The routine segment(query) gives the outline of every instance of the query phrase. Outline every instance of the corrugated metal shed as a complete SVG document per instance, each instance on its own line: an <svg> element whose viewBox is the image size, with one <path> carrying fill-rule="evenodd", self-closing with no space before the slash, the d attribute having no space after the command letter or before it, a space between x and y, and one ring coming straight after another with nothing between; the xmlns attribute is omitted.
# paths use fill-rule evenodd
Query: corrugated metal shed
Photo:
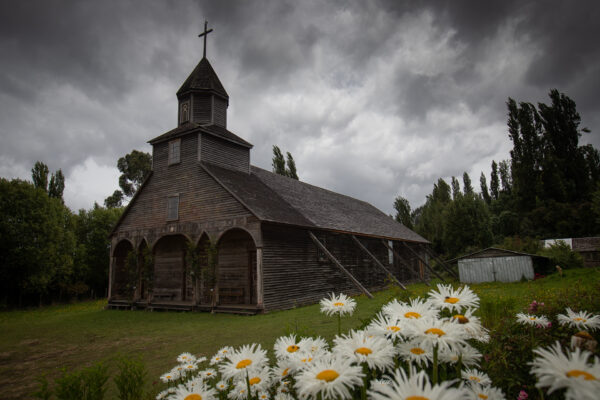
<svg viewBox="0 0 600 400"><path fill-rule="evenodd" d="M533 258L538 256L525 253L521 253L495 248L489 248L479 252L467 255L456 259L458 261L459 277L461 282L466 283L475 283L499 281L502 282L513 282L521 280L524 276L527 279L533 279L534 275Z"/></svg>

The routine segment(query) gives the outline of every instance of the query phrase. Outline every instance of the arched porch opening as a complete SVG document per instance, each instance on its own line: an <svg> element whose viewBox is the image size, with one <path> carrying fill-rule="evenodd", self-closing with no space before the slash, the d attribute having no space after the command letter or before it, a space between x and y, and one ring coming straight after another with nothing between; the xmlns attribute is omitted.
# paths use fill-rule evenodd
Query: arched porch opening
<svg viewBox="0 0 600 400"><path fill-rule="evenodd" d="M152 294L151 298L153 302L168 301L184 301L188 300L187 292L187 284L185 256L188 239L182 235L169 235L159 239L154 246L153 251L154 266L153 277Z"/></svg>
<svg viewBox="0 0 600 400"><path fill-rule="evenodd" d="M254 241L250 234L244 230L240 229L231 229L223 234L218 243L217 248L217 289L218 293L217 298L219 305L252 305L257 304L257 267L256 246Z"/></svg>
<svg viewBox="0 0 600 400"><path fill-rule="evenodd" d="M153 281L154 266L153 261L152 253L146 240L143 238L138 247L137 252L138 276L138 283L136 293L136 299L143 301L147 301L152 287Z"/></svg>
<svg viewBox="0 0 600 400"><path fill-rule="evenodd" d="M133 250L133 246L130 241L124 239L117 244L113 252L113 263L114 269L113 276L112 297L116 299L131 299L133 295L133 288L135 285L135 272L128 271L128 263L127 261L128 257Z"/></svg>

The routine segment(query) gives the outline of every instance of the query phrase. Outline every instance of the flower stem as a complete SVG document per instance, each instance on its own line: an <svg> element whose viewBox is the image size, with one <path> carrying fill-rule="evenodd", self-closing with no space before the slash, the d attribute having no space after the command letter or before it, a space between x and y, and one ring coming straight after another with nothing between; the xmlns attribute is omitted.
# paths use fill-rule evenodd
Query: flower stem
<svg viewBox="0 0 600 400"><path fill-rule="evenodd" d="M438 344L435 344L433 348L433 365L432 382L434 385L438 383Z"/></svg>
<svg viewBox="0 0 600 400"><path fill-rule="evenodd" d="M341 315L342 314L338 313L338 336L341 336Z"/></svg>

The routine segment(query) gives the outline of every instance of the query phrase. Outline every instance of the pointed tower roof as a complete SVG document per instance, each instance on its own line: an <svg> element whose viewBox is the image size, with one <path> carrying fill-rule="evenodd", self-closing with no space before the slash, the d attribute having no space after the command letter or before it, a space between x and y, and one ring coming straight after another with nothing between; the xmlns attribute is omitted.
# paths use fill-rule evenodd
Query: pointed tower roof
<svg viewBox="0 0 600 400"><path fill-rule="evenodd" d="M207 58L202 58L201 60L177 92L177 97L187 92L194 91L211 91L216 94L228 99L229 97L218 77Z"/></svg>

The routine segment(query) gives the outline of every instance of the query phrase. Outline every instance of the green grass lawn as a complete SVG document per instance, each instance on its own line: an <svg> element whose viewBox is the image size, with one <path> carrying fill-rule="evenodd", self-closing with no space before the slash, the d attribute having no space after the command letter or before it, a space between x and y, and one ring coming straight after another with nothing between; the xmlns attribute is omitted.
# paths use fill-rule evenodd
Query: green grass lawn
<svg viewBox="0 0 600 400"><path fill-rule="evenodd" d="M318 305L314 305L249 317L223 314L130 311L104 310L105 301L94 301L75 304L51 306L33 310L0 312L0 399L26 399L37 387L35 378L46 372L50 379L59 376L61 367L77 369L101 360L113 368L118 355L140 356L148 369L149 386L174 365L176 356L185 351L209 357L225 344L234 346L256 342L271 350L276 337L295 332L301 335L319 335L329 340L337 333L337 321L320 314ZM561 279L557 274L532 282L478 284L470 286L481 298L484 324L491 328L499 315L520 311L533 300L555 303L568 298L577 298L580 304L585 304L588 296L591 312L600 312L594 294L600 293L600 269L567 270ZM394 296L407 296L403 291L394 288L376 293L374 299L368 299L363 296L357 297L358 307L353 317L342 319L342 330L359 327ZM431 289L423 284L408 286L411 297L423 296ZM110 381L107 399L115 396L114 384Z"/></svg>

